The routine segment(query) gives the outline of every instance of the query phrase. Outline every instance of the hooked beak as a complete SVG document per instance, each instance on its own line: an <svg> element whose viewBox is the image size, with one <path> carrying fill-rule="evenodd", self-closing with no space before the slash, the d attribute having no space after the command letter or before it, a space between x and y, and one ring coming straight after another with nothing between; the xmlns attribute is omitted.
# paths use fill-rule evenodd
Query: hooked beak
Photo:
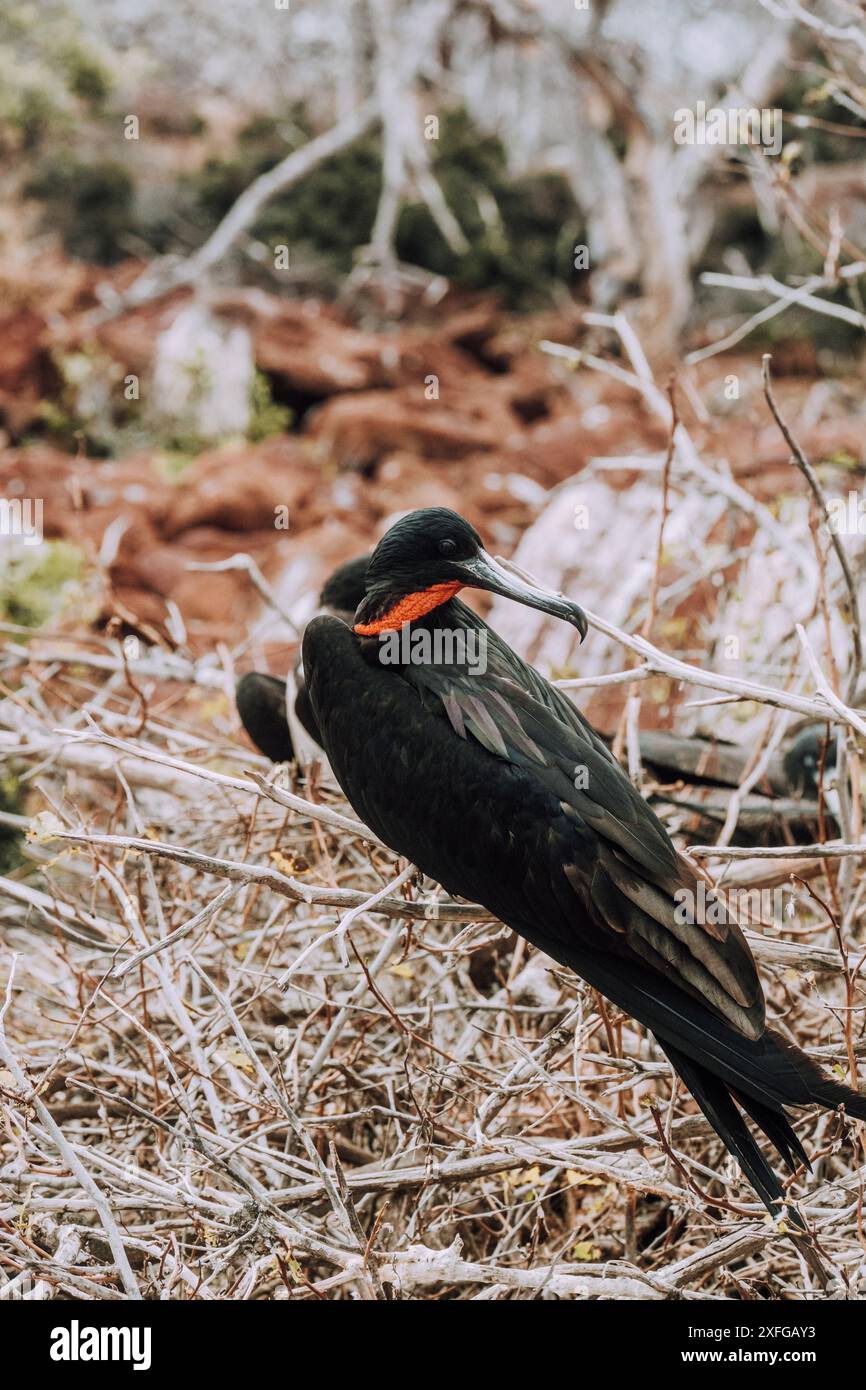
<svg viewBox="0 0 866 1390"><path fill-rule="evenodd" d="M583 609L560 594L530 582L520 576L516 569L500 559L496 559L481 549L473 559L454 563L453 568L461 577L465 585L500 595L568 622L578 630L582 642L588 630L588 622Z"/></svg>

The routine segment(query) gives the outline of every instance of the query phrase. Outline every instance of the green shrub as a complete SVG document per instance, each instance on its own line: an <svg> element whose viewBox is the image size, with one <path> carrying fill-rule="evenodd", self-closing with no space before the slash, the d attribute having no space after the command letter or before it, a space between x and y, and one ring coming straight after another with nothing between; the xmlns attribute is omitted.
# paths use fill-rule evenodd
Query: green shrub
<svg viewBox="0 0 866 1390"><path fill-rule="evenodd" d="M102 61L93 53L78 44L72 44L58 54L58 64L65 76L68 90L75 96L95 110L99 110L104 106L112 87L111 75Z"/></svg>
<svg viewBox="0 0 866 1390"><path fill-rule="evenodd" d="M290 408L273 400L271 384L266 374L259 370L255 372L252 394L250 423L246 435L252 442L259 442L274 435L285 432L291 424L292 412Z"/></svg>
<svg viewBox="0 0 866 1390"><path fill-rule="evenodd" d="M53 540L36 547L19 546L8 553L0 570L0 613L5 621L32 628L40 627L61 612L67 602L78 589L83 573L83 559L80 549L67 541Z"/></svg>
<svg viewBox="0 0 866 1390"><path fill-rule="evenodd" d="M20 847L23 837L21 831L0 822L0 874L7 875L24 862ZM11 771L6 770L0 776L0 810L19 815L25 814L25 787Z"/></svg>
<svg viewBox="0 0 866 1390"><path fill-rule="evenodd" d="M103 264L114 263L128 253L124 248L124 238L132 234L136 224L133 212L134 190L132 178L124 166L114 161L79 162L57 156L44 160L24 188L25 195L46 203L46 224L57 229L69 254L80 259Z"/></svg>
<svg viewBox="0 0 866 1390"><path fill-rule="evenodd" d="M574 246L582 225L566 180L552 172L515 179L509 173L504 149L497 137L481 134L463 109L442 115L439 139L430 145L432 164L447 201L471 245L467 255L455 255L444 239L425 204L411 204L400 210L394 246L399 257L472 289L499 288L510 301L521 302L545 295L552 280L571 283ZM306 179L266 205L251 234L272 248L285 243L293 254L314 254L341 276L352 269L356 251L370 241L381 190L381 138L372 132L314 170ZM296 112L289 127L290 139L277 120L256 119L241 134L231 159L209 160L187 183L205 231L210 231L254 178L271 167L310 135Z"/></svg>

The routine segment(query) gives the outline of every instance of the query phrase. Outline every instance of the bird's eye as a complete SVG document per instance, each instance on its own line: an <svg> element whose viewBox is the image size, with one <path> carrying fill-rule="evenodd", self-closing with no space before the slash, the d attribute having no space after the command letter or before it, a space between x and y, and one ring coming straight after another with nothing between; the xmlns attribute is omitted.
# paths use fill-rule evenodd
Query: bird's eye
<svg viewBox="0 0 866 1390"><path fill-rule="evenodd" d="M457 548L457 544L454 539L446 537L439 541L438 549L441 555L446 556L450 556L454 554Z"/></svg>

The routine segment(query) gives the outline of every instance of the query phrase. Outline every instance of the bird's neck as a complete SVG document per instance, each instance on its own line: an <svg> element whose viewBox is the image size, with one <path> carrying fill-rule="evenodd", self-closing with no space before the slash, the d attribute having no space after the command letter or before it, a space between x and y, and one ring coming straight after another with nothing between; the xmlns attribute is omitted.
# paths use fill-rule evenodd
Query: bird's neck
<svg viewBox="0 0 866 1390"><path fill-rule="evenodd" d="M365 660L401 674L409 680L423 680L423 671L448 672L451 676L463 673L477 677L484 674L487 668L487 641L491 634L482 619L458 599L451 597L395 628L390 626L366 634L355 628Z"/></svg>
<svg viewBox="0 0 866 1390"><path fill-rule="evenodd" d="M451 581L431 585L425 588L402 594L385 593L368 595L357 614L353 629L356 634L363 637L371 637L394 631L398 631L407 623L418 621L449 603L462 586L458 581Z"/></svg>

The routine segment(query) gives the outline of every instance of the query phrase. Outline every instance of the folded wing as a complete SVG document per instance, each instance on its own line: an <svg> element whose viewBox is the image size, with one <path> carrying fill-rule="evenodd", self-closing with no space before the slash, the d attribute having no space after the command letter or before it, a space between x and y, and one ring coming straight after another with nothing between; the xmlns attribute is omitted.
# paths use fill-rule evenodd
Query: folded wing
<svg viewBox="0 0 866 1390"><path fill-rule="evenodd" d="M405 678L420 688L427 702L437 702L459 737L475 740L494 756L524 770L555 796L573 834L558 837L559 858L544 865L561 903L571 897L604 933L607 950L652 967L662 978L695 996L744 1036L757 1039L765 1028L764 998L753 957L737 923L678 852L658 819L598 738L582 725L536 697L512 676L487 673L482 682L445 667L407 669Z"/></svg>

